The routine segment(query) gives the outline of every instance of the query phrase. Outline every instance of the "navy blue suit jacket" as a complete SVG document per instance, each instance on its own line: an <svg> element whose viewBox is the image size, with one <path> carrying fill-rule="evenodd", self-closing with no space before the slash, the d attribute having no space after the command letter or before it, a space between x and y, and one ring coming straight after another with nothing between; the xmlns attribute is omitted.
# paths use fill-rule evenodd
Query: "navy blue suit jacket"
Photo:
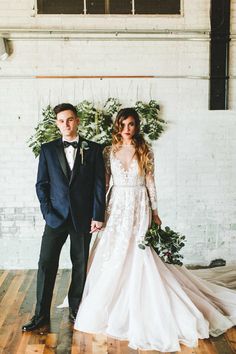
<svg viewBox="0 0 236 354"><path fill-rule="evenodd" d="M81 160L80 147L78 147L73 169L70 177L68 172L67 163L61 138L42 145L39 160L36 188L37 195L39 200L42 213L47 225L53 228L61 226L67 218L70 211L72 218L75 229L79 232L88 232L90 229L91 219L98 221L104 221L105 205L105 177L104 164L101 145L84 139L80 137L79 142L80 146L83 140L87 142L88 150L83 149L83 164Z"/></svg>

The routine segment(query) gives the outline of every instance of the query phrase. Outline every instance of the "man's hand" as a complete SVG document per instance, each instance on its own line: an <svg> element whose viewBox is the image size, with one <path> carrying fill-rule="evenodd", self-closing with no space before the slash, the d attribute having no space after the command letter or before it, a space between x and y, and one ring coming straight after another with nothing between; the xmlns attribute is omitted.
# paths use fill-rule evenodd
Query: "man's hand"
<svg viewBox="0 0 236 354"><path fill-rule="evenodd" d="M103 225L103 222L99 222L99 221L92 220L91 225L90 233L96 232L101 230Z"/></svg>

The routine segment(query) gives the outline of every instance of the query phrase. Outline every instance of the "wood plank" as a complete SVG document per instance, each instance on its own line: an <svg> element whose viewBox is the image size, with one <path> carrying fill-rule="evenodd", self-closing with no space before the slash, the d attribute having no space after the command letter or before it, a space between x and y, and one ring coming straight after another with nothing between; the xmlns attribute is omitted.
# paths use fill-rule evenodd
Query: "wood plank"
<svg viewBox="0 0 236 354"><path fill-rule="evenodd" d="M45 344L45 348L44 349L43 354L49 354L56 353L57 343L58 339L58 335L55 333L48 333Z"/></svg>
<svg viewBox="0 0 236 354"><path fill-rule="evenodd" d="M73 333L72 344L72 349L71 353L73 354L86 353L93 353L92 348L92 335L90 334L86 334L82 332L76 330L75 329Z"/></svg>
<svg viewBox="0 0 236 354"><path fill-rule="evenodd" d="M52 302L51 311L52 314L51 319L51 332L58 333L60 332L60 328L61 322L63 318L67 318L66 322L68 322L68 309L60 309L56 308L56 306L62 303L68 292L69 283L70 281L71 271L67 269L64 269L59 271L56 279L55 289L54 287L54 297ZM58 337L58 342L60 342L60 337ZM66 317L65 315L66 312Z"/></svg>
<svg viewBox="0 0 236 354"><path fill-rule="evenodd" d="M205 340L199 340L199 344L197 348L195 349L196 353L197 354L218 354L218 353L212 342L208 339L203 339ZM219 354L221 354L220 352Z"/></svg>
<svg viewBox="0 0 236 354"><path fill-rule="evenodd" d="M11 283L13 278L14 278L14 273L9 271L6 275L1 285L0 290L0 301L2 301L2 298L5 296L6 292L8 289Z"/></svg>
<svg viewBox="0 0 236 354"><path fill-rule="evenodd" d="M35 353L39 354L43 354L44 349L44 345L42 344L31 344L29 345L28 345L26 349L25 354L35 354Z"/></svg>
<svg viewBox="0 0 236 354"><path fill-rule="evenodd" d="M127 349L125 353L125 347L122 353L121 351L121 341L118 340L113 338L108 337L107 340L107 353L110 354L123 354L123 353L125 354L127 353ZM127 341L126 343L126 348L127 346Z"/></svg>
<svg viewBox="0 0 236 354"><path fill-rule="evenodd" d="M25 276L21 271L21 273L17 272L14 278L14 281L11 282L6 290L5 294L2 298L0 305L0 325L1 329L0 340L1 346L6 352L10 351L5 347L8 346L9 342L14 336L15 331L17 331L17 326L15 320L16 315L14 318L10 312L13 308L14 312L14 303L16 308L19 302L20 304L23 300L22 296L19 295L15 300L15 296L17 293L19 288L23 281Z"/></svg>
<svg viewBox="0 0 236 354"><path fill-rule="evenodd" d="M51 326L51 330L55 331L56 326L57 326L58 336L57 347L57 354L70 354L71 352L72 341L73 331L73 325L69 322L68 315L68 309L60 309L54 308L54 314L53 318L57 323L57 325L54 323L54 327ZM64 299L68 292L69 285L71 276L71 270L66 269L61 270L55 286L55 300L54 305L58 305L63 302Z"/></svg>
<svg viewBox="0 0 236 354"><path fill-rule="evenodd" d="M34 314L36 299L36 283L37 271L36 270L30 271L27 274L27 279L29 279L30 285L28 288L26 284L25 285L27 288L27 291L25 288L25 290L27 293L23 302L19 310L19 314L21 315L25 313L27 313L29 318ZM20 290L23 291L24 287Z"/></svg>
<svg viewBox="0 0 236 354"><path fill-rule="evenodd" d="M45 345L47 336L49 331L49 327L46 325L41 328L31 332L31 335L29 341L29 345L36 345L40 344L41 345Z"/></svg>
<svg viewBox="0 0 236 354"><path fill-rule="evenodd" d="M66 314L66 321L64 320L62 320L58 337L57 352L57 354L70 354L71 352L72 341L73 331L73 326L72 324L68 322L68 317Z"/></svg>
<svg viewBox="0 0 236 354"><path fill-rule="evenodd" d="M177 354L225 354L223 353L218 353L212 342L211 343L210 339L205 339L203 340L199 340L198 342L198 346L194 348L190 348L186 346L181 344L181 351L176 353Z"/></svg>
<svg viewBox="0 0 236 354"><path fill-rule="evenodd" d="M138 353L141 354L169 354L169 352L163 352L152 350L143 351L145 350L138 350Z"/></svg>
<svg viewBox="0 0 236 354"><path fill-rule="evenodd" d="M19 344L18 348L16 348L16 354L21 354L26 352L26 348L28 344L29 340L29 339L31 335L30 333L23 333Z"/></svg>
<svg viewBox="0 0 236 354"><path fill-rule="evenodd" d="M211 342L212 342L214 347L219 354L235 354L235 351L231 348L224 335L220 335L220 336L211 338Z"/></svg>
<svg viewBox="0 0 236 354"><path fill-rule="evenodd" d="M92 353L92 336L93 338L92 334L85 334L87 335L83 335L81 339L82 339L80 343L80 351L86 353Z"/></svg>
<svg viewBox="0 0 236 354"><path fill-rule="evenodd" d="M121 341L120 344L121 349L121 353L123 354L123 352L129 354L133 354L138 353L138 351L133 349L128 346L128 341Z"/></svg>
<svg viewBox="0 0 236 354"><path fill-rule="evenodd" d="M6 270L2 272L1 271L0 282L0 287L1 287L3 282L6 278L9 273L10 272Z"/></svg>
<svg viewBox="0 0 236 354"><path fill-rule="evenodd" d="M24 271L25 277L25 281L24 281L19 289L19 292L22 292L26 294L26 290L27 292L28 290L32 284L33 281L37 282L36 281L36 270L26 270ZM35 286L35 283L32 285Z"/></svg>
<svg viewBox="0 0 236 354"><path fill-rule="evenodd" d="M180 344L181 349L182 350L175 353L178 354L196 354L195 348L190 348L184 345L185 344Z"/></svg>
<svg viewBox="0 0 236 354"><path fill-rule="evenodd" d="M20 329L19 326L18 309L23 300L24 296L24 294L18 294L18 296L12 307L12 310L8 308L8 312L9 310L13 312L7 313L1 327L0 340L1 345L6 353L10 353L16 348L14 344L13 343L15 339L21 331L19 332Z"/></svg>
<svg viewBox="0 0 236 354"><path fill-rule="evenodd" d="M18 348L22 339L22 334L21 329L22 325L28 321L28 313L20 313L20 309L23 302L27 294L27 291L30 287L33 280L33 273L25 270L24 275L25 275L24 280L21 285L16 296L16 300L13 305L10 313L8 313L7 319L3 325L10 325L10 329L14 328L15 329L14 333L7 342L7 347L4 349L10 353L12 353L19 349ZM22 346L25 342L25 348L27 343L23 340ZM23 350L22 348L22 352L24 352Z"/></svg>
<svg viewBox="0 0 236 354"><path fill-rule="evenodd" d="M54 288L52 301L51 306L52 313L54 312L55 308L58 304L57 305L56 301L60 301L60 296L64 296L63 295L66 289L62 288L61 283L62 283L66 286L68 285L65 283L66 279L64 270L58 270L57 274ZM62 294L60 293L61 291L62 293Z"/></svg>
<svg viewBox="0 0 236 354"><path fill-rule="evenodd" d="M82 333L76 330L74 330L72 340L72 345L71 354L79 354L80 352L80 345L81 337L83 336Z"/></svg>
<svg viewBox="0 0 236 354"><path fill-rule="evenodd" d="M108 337L107 340L107 353L110 354L120 354L120 349L119 342L116 340Z"/></svg>
<svg viewBox="0 0 236 354"><path fill-rule="evenodd" d="M1 335L4 335L6 333L4 340L0 339L1 343L4 347L4 353L14 353L18 351L20 346L21 353L24 353L24 350L28 342L29 337L22 338L22 334L21 329L22 325L28 320L29 313L21 314L19 309L27 293L27 290L30 286L31 282L27 271L20 271L24 279L19 288L17 293L14 293L13 299L15 299L10 307L10 311L8 312L1 329ZM12 280L13 284L19 273L14 271L11 272L16 275ZM32 273L31 278L32 280Z"/></svg>
<svg viewBox="0 0 236 354"><path fill-rule="evenodd" d="M5 354L29 354L33 353L52 354L81 354L79 353L98 354L158 354L158 351L150 351L134 350L128 347L128 342L100 335L92 335L73 330L73 326L68 322L68 309L58 309L54 307L61 303L67 293L70 280L70 270L65 270L59 271L55 286L52 311L52 320L53 326L50 327L46 326L39 330L27 333L21 333L21 326L33 315L36 301L35 294L36 270L31 271L7 271L0 272L0 277L1 281L0 290L2 296L0 304L0 317L2 326L0 333L0 353ZM223 336L203 340L199 340L199 344L197 348L188 348L182 345L180 354L236 354L236 327L229 329Z"/></svg>
<svg viewBox="0 0 236 354"><path fill-rule="evenodd" d="M230 329L226 332L225 337L226 339L229 344L229 345L234 352L236 353L236 327Z"/></svg>
<svg viewBox="0 0 236 354"><path fill-rule="evenodd" d="M101 334L96 334L98 335L92 335L92 352L95 353L107 353L107 337Z"/></svg>

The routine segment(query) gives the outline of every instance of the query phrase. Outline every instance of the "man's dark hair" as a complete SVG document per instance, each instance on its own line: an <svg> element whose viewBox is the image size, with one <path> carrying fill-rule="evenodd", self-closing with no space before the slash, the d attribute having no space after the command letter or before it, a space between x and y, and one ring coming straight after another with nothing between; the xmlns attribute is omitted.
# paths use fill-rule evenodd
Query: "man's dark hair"
<svg viewBox="0 0 236 354"><path fill-rule="evenodd" d="M56 115L61 112L66 110L70 110L74 112L73 113L77 116L77 112L76 107L69 103L61 103L63 104L56 105L53 110L55 114Z"/></svg>

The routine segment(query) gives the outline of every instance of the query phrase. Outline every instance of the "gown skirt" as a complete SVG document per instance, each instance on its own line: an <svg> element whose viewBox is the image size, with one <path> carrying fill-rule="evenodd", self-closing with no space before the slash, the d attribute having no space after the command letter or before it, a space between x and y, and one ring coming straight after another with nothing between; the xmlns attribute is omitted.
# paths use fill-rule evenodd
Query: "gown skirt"
<svg viewBox="0 0 236 354"><path fill-rule="evenodd" d="M199 339L207 338L211 335L218 336L236 324L236 291L212 283L202 279L195 275L184 266L165 264L149 246L145 250L138 248L138 243L144 236L150 224L151 215L148 191L143 182L136 183L115 185L111 189L107 210L106 226L94 246L90 258L90 263L82 301L76 318L75 329L89 333L98 333L129 342L129 346L134 349L153 350L167 352L180 350L180 343L190 347L196 347Z"/></svg>

